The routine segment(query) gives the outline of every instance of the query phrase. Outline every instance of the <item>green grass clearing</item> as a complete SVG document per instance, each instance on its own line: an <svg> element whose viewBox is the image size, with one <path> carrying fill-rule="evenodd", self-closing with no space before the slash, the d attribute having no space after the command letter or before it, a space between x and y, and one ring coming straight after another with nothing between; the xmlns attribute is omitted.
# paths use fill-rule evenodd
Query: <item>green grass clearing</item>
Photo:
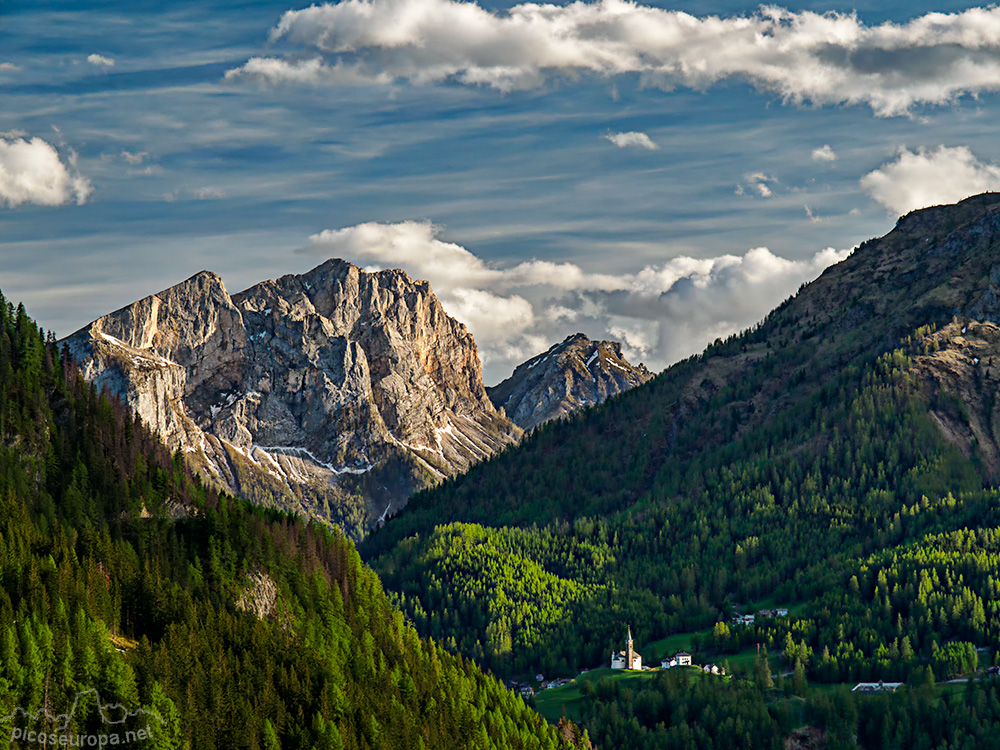
<svg viewBox="0 0 1000 750"><path fill-rule="evenodd" d="M696 636L703 638L712 632L711 627L703 630L695 632L678 633L656 641L648 642L638 650L643 655L644 663L648 662L646 654L655 654L657 662L664 657L672 655L680 651L692 651L692 639ZM649 666L660 666L657 664L649 663Z"/></svg>
<svg viewBox="0 0 1000 750"><path fill-rule="evenodd" d="M585 673L566 685L541 691L534 696L536 711L550 723L556 723L564 715L575 722L581 719L581 712L586 699L582 696L581 687L583 682L596 683L603 679L615 682L637 682L654 679L662 672L658 669L640 671L622 670L613 670L609 668L599 668ZM700 668L690 667L691 676L706 677ZM730 680L728 676L720 679Z"/></svg>
<svg viewBox="0 0 1000 750"><path fill-rule="evenodd" d="M556 724L563 715L574 721L579 721L584 699L580 690L580 686L575 681L566 685L536 693L534 698L536 711L550 723Z"/></svg>

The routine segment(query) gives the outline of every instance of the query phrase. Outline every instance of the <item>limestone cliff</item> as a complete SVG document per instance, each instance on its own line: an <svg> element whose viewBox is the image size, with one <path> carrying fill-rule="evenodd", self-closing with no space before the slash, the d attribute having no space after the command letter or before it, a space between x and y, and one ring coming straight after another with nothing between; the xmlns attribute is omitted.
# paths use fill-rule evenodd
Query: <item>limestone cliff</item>
<svg viewBox="0 0 1000 750"><path fill-rule="evenodd" d="M400 508L413 491L466 468L520 437L520 430L493 407L483 386L477 348L465 326L447 315L427 284L396 270L368 273L345 261L331 260L309 272L259 284L232 296L217 275L205 271L171 288L102 317L65 339L87 378L120 397L217 485L261 502L295 509L340 523L358 536L384 514Z"/></svg>
<svg viewBox="0 0 1000 750"><path fill-rule="evenodd" d="M494 405L503 408L508 416L525 431L542 423L565 415L582 407L600 403L611 396L646 382L654 376L641 364L636 367L627 362L622 355L620 343L611 341L592 341L583 334L578 333L518 366L510 377L488 390Z"/></svg>

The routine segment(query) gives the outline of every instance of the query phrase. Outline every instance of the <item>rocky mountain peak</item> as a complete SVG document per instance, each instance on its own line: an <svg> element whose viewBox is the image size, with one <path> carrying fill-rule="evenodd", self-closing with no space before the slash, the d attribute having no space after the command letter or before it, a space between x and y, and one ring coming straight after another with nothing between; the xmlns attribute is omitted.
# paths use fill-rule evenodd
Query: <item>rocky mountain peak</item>
<svg viewBox="0 0 1000 750"><path fill-rule="evenodd" d="M88 378L118 395L208 477L222 487L257 500L288 506L339 522L358 533L388 511L400 507L414 490L468 467L519 437L521 431L493 407L483 386L477 348L465 326L448 316L426 282L414 282L402 271L367 272L346 261L332 259L306 273L263 282L232 296L217 275L207 271L102 317L65 339Z"/></svg>
<svg viewBox="0 0 1000 750"><path fill-rule="evenodd" d="M654 376L643 365L633 366L622 355L621 343L614 341L593 341L581 333L577 333L518 366L510 377L488 390L491 400L522 428L528 430L544 422L560 417L585 406L600 403L613 395L646 382Z"/></svg>

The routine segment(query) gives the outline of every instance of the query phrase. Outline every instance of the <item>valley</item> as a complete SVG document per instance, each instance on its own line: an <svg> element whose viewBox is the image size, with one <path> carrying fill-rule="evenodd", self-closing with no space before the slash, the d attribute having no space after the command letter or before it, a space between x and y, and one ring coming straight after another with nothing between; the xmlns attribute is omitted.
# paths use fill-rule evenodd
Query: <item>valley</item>
<svg viewBox="0 0 1000 750"><path fill-rule="evenodd" d="M616 344L573 337L524 363L500 391L483 387L471 337L440 309L427 286L395 271L370 274L338 260L234 296L208 273L100 319L60 344L37 329L22 308L5 305L1 331L6 525L2 536L4 621L30 623L1 633L4 664L29 663L0 684L8 697L35 705L42 699L40 676L62 669L49 703L88 685L191 722L173 725L163 746L449 747L470 737L481 747L976 747L1000 718L1000 591L1000 493L994 486L1000 430L993 401L1000 358L1000 198L990 194L905 216L888 236L867 242L772 311L763 321L650 378L627 364ZM312 505L320 495L237 498L235 491L266 473L287 490L323 470L324 492L350 492L368 515L363 536ZM608 669L627 623L647 670ZM453 426L462 419L507 435L487 452ZM406 501L361 493L359 481L393 474ZM372 348L385 340L420 364L383 370L392 359ZM415 320L438 320L460 344L441 344L437 327L407 328ZM260 705L249 704L239 677L268 688ZM527 422L518 403L539 405ZM473 413L459 385L477 394Z"/></svg>
<svg viewBox="0 0 1000 750"><path fill-rule="evenodd" d="M536 429L519 447L413 498L406 512L361 545L400 606L426 634L504 674L577 675L579 667L601 664L629 621L639 642L670 633L709 629L701 644L717 661L760 643L815 685L948 680L991 664L1000 649L995 583L998 494L993 486L992 336L1000 251L993 194L907 215L886 238L869 241L772 312L759 326L716 344L594 411ZM800 602L796 617L731 626L735 603L765 599Z"/></svg>
<svg viewBox="0 0 1000 750"><path fill-rule="evenodd" d="M0 566L0 750L930 750L1000 750L1000 144L989 125L1000 102L1000 4L588 0L555 3L410 0L11 1L0 3Z"/></svg>

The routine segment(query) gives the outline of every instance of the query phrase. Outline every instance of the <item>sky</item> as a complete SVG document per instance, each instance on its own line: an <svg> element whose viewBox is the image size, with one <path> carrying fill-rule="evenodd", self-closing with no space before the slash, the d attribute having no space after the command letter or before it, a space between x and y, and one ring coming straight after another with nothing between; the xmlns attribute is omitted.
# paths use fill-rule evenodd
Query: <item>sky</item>
<svg viewBox="0 0 1000 750"><path fill-rule="evenodd" d="M635 3L612 0L538 5L446 0L358 0L316 5L262 2L3 0L0 14L0 290L61 338L105 313L208 269L219 272L231 292L341 256L366 268L400 268L430 283L448 311L468 326L478 342L487 384L497 383L522 361L579 330L594 339L620 339L630 360L659 370L750 324L866 239L883 235L908 211L1000 188L1000 95L1000 9L955 2L751 5L728 1Z"/></svg>

